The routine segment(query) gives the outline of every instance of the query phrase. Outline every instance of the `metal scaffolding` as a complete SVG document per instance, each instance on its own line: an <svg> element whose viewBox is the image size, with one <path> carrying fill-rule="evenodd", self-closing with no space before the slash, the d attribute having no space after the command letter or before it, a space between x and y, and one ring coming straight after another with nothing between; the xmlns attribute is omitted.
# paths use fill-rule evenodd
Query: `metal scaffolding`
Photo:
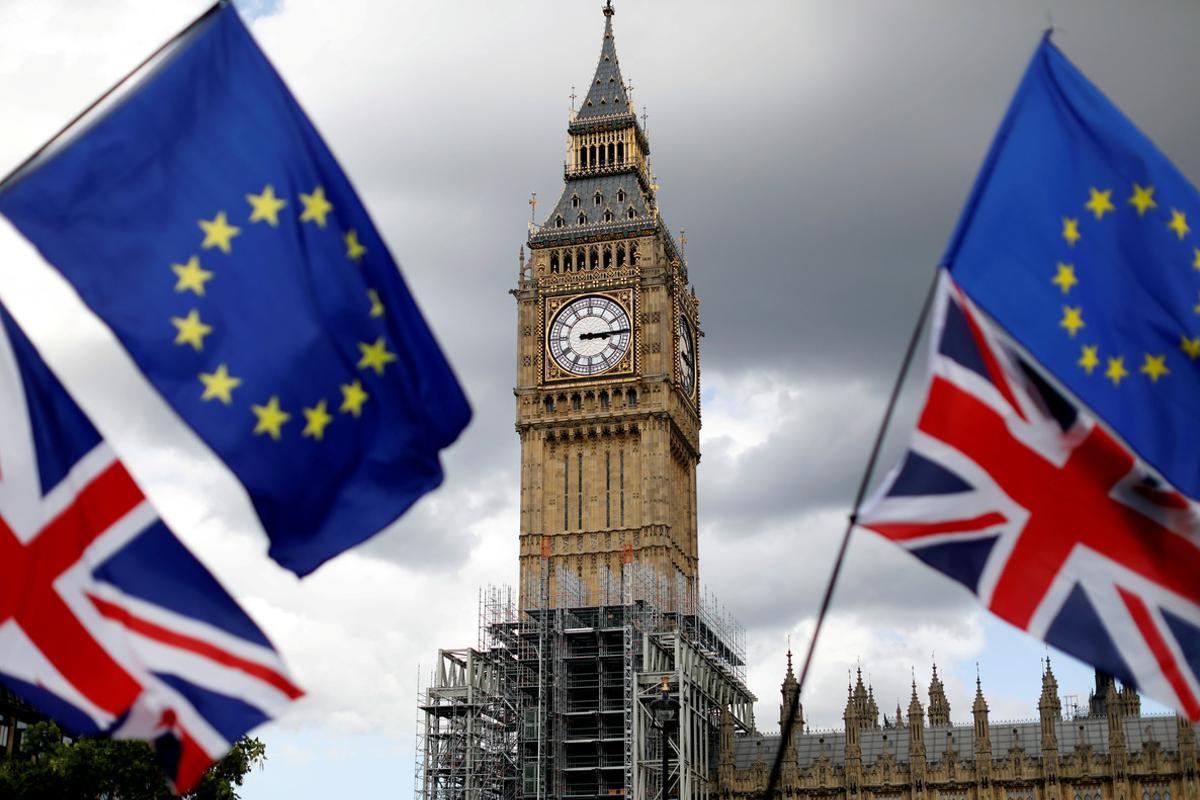
<svg viewBox="0 0 1200 800"><path fill-rule="evenodd" d="M420 705L417 796L425 800L515 798L570 800L610 800L614 797L659 800L662 783L662 734L654 725L651 705L664 675L679 706L679 735L672 735L669 755L672 797L707 799L722 708L730 708L739 726L753 731L752 695L744 684L744 637L736 623L712 598L687 585L681 587L633 560L627 551L619 578L601 571L592 591L578 575L563 569L550 570L547 557L538 565L540 598L523 598L523 610L516 609L511 588L481 592L479 640L475 649L439 651L438 666Z"/></svg>

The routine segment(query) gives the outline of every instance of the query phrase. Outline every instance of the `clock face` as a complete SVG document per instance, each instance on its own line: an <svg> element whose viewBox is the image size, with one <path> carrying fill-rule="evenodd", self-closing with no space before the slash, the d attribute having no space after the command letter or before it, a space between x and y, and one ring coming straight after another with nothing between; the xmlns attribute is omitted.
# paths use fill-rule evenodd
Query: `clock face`
<svg viewBox="0 0 1200 800"><path fill-rule="evenodd" d="M678 341L677 364L682 388L685 394L691 397L694 393L696 381L696 360L693 335L689 323L684 317L679 316L677 327Z"/></svg>
<svg viewBox="0 0 1200 800"><path fill-rule="evenodd" d="M614 367L628 351L631 339L631 327L628 314L620 304L610 298L599 296L584 296L571 301L560 310L551 323L547 340L548 348L553 359L561 368L573 374L587 376L602 373Z"/></svg>

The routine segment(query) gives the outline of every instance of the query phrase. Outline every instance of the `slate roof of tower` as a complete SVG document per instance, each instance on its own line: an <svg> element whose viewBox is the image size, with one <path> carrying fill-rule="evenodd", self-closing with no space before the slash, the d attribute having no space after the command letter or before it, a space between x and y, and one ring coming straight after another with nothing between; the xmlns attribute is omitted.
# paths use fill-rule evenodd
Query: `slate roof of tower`
<svg viewBox="0 0 1200 800"><path fill-rule="evenodd" d="M630 220L629 211L633 209L633 220L644 222L652 218L647 201L636 177L631 171L617 174L576 178L567 183L557 203L544 222L543 230L550 232L557 229L557 217L561 216L565 222L563 228L591 228L602 222L605 211L611 211L613 217L612 222L624 222ZM581 213L586 216L587 222L580 226L578 220ZM595 197L598 191L602 197L601 204L595 205ZM574 197L579 197L579 206L573 206Z"/></svg>
<svg viewBox="0 0 1200 800"><path fill-rule="evenodd" d="M1059 721L1056 726L1060 757L1068 757L1086 743L1096 755L1108 753L1108 723L1106 717ZM1152 739L1168 752L1177 750L1177 727L1174 715L1127 717L1123 721L1129 754L1137 753ZM989 724L989 735L994 760L1006 757L1011 749L1019 747L1026 757L1039 758L1041 754L1040 721ZM948 750L953 750L960 761L974 761L974 730L972 725L925 727L924 736L927 762L936 763L944 759ZM897 729L861 730L860 737L863 767L871 767L887 751L898 763L907 763L909 756L909 733L906 727ZM815 731L797 737L797 755L799 768L809 768L824 754L834 766L844 766L845 731ZM750 735L737 738L734 743L735 762L738 770L748 770L759 758L771 765L782 740L779 735Z"/></svg>
<svg viewBox="0 0 1200 800"><path fill-rule="evenodd" d="M620 113L627 113L629 108L626 89L621 75L614 42L612 22L613 14L611 6L605 9L606 20L604 36L600 57L594 77L582 106L578 112L577 119L586 119Z"/></svg>

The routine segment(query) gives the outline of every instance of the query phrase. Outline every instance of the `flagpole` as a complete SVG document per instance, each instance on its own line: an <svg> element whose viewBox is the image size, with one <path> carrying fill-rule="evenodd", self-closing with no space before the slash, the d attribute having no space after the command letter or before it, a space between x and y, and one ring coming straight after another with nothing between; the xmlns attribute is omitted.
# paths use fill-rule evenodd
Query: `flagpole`
<svg viewBox="0 0 1200 800"><path fill-rule="evenodd" d="M837 584L860 507L866 495L898 399L931 307L940 274L940 266L934 273L909 340L898 375L894 384L860 482L822 599L815 626L802 666L797 689L790 701L781 735L780 745L774 759L763 799L772 800L779 783L783 761L795 724L795 719L816 646Z"/></svg>
<svg viewBox="0 0 1200 800"><path fill-rule="evenodd" d="M0 192L4 191L24 170L41 156L70 130L106 100L132 77L161 55L165 51L210 17L223 6L227 4L228 0L218 0L159 47L116 82L48 139L29 156L0 180Z"/></svg>

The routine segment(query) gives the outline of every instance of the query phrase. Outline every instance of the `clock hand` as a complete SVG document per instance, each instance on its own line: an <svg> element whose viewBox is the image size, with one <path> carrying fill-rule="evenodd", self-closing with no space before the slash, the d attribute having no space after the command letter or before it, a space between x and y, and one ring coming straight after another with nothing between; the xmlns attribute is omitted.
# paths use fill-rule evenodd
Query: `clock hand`
<svg viewBox="0 0 1200 800"><path fill-rule="evenodd" d="M612 335L631 332L628 328L614 330L591 333L585 333L580 335L580 339L585 341L602 338L607 338Z"/></svg>

